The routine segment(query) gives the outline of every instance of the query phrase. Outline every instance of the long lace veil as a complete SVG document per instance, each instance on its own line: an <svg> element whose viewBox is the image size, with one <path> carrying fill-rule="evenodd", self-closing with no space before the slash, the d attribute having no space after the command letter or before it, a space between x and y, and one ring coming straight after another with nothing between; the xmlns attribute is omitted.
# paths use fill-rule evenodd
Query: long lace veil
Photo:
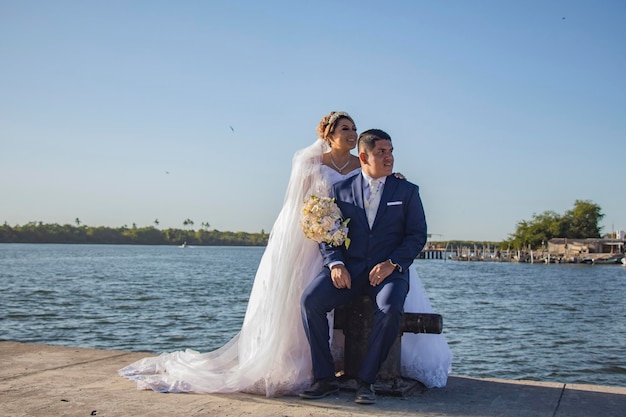
<svg viewBox="0 0 626 417"><path fill-rule="evenodd" d="M281 211L272 229L266 249L256 274L239 342L239 363L261 363L259 369L264 374L254 376L265 384L264 391L269 394L292 392L300 389L309 383L311 370L309 346L301 323L299 302L303 290L321 270L322 263L317 244L305 237L300 226L301 212L305 198L311 194L327 195L329 188L321 174L321 156L328 148L324 140L318 140L311 145L299 151L294 155L291 174Z"/></svg>
<svg viewBox="0 0 626 417"><path fill-rule="evenodd" d="M243 324L240 332L224 346L214 351L202 354L192 350L178 351L140 360L120 370L120 375L136 381L139 389L150 389L163 392L251 392L268 396L295 394L310 383L311 375L310 351L301 321L299 302L303 290L320 271L322 263L317 244L305 237L299 225L304 198L311 194L327 195L329 188L321 174L321 156L329 147L319 138L315 143L297 152L292 160L292 169L282 208L272 228L268 242L255 276Z"/></svg>

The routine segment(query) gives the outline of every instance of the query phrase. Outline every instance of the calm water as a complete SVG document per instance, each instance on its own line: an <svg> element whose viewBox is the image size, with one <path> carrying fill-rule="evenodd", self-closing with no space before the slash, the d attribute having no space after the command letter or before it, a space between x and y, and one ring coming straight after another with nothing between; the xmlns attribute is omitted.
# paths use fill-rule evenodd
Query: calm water
<svg viewBox="0 0 626 417"><path fill-rule="evenodd" d="M192 247L89 245L26 245L0 244L0 339L70 346L159 352L189 347L203 352L220 347L237 332L242 321L255 271L264 248L224 247ZM453 375L626 386L626 267L619 265L539 265L421 260L415 263L435 309L444 316L444 331L454 354Z"/></svg>

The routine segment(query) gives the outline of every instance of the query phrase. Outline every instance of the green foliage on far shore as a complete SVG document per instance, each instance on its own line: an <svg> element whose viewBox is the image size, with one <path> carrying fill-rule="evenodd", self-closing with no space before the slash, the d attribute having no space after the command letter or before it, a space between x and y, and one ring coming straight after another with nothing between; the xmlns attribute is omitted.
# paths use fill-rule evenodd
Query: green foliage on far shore
<svg viewBox="0 0 626 417"><path fill-rule="evenodd" d="M56 224L47 224L40 222L30 222L22 226L18 225L11 227L6 223L0 226L0 243L58 243L81 244L130 244L153 245L179 245L185 243L189 245L204 246L266 246L269 235L263 232L259 233L234 232L211 230L158 229L154 227L125 227L113 228L100 226L96 227L81 225L74 226L69 224L62 225Z"/></svg>
<svg viewBox="0 0 626 417"><path fill-rule="evenodd" d="M501 242L459 241L429 242L439 248L448 247L448 248L469 247L482 248L486 247L497 248L501 250L515 250L540 249L548 244L549 240L555 238L580 239L601 237L601 228L599 223L604 217L600 206L588 200L576 200L573 208L561 215L552 211L546 211L540 214L534 214L531 220L523 220L517 223L515 232L510 235L508 239ZM615 234L606 234L605 238L615 238Z"/></svg>
<svg viewBox="0 0 626 417"><path fill-rule="evenodd" d="M552 211L546 211L538 215L534 214L532 219L528 221L525 220L518 222L516 230L510 237L510 247L516 249L538 249L547 244L550 239L556 238L580 239L601 237L601 228L599 223L604 217L600 206L588 200L576 200L573 208L561 215Z"/></svg>
<svg viewBox="0 0 626 417"><path fill-rule="evenodd" d="M158 229L154 227L130 228L93 227L82 225L77 217L75 226L68 224L63 225L38 222L30 222L22 226L18 225L11 227L5 222L0 228L0 243L67 243L112 244L175 245L179 245L185 242L189 245L222 246L266 246L270 234L263 232L259 233L208 231L209 223L203 223L203 228L197 230L175 229ZM601 228L598 224L604 216L599 205L587 200L576 200L573 208L562 215L549 210L539 215L534 214L532 219L518 222L515 232L510 235L508 240L500 242L470 241L440 241L430 240L427 245L442 249L447 246L451 250L456 247L464 246L491 247L503 250L512 249L538 249L545 245L551 238L567 238L572 239L597 238L601 237ZM188 219L182 224L193 227L193 221Z"/></svg>

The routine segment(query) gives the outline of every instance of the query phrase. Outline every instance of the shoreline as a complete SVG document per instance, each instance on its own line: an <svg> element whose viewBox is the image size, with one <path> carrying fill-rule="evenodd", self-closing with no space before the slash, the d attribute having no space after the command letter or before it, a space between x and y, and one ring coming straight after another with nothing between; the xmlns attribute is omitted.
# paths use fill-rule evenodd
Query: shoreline
<svg viewBox="0 0 626 417"><path fill-rule="evenodd" d="M450 377L446 388L418 390L405 397L380 396L377 404L369 406L354 404L354 393L345 391L321 400L308 401L293 397L268 398L249 394L164 394L136 390L135 383L118 376L117 370L136 360L153 354L142 352L90 349L6 341L0 343L0 390L2 398L0 405L0 415L13 417L62 415L67 416L166 416L170 415L219 416L281 416L298 417L399 416L518 416L586 417L596 415L605 417L620 416L626 408L626 387L621 387L472 378L459 376Z"/></svg>

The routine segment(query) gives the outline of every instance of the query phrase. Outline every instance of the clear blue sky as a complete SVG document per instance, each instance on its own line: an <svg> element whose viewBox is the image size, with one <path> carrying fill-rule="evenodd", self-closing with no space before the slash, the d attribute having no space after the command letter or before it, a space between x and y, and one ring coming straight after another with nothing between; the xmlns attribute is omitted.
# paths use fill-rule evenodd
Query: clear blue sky
<svg viewBox="0 0 626 417"><path fill-rule="evenodd" d="M185 219L220 230L257 232L270 230L281 206L294 151L315 141L317 121L331 110L345 110L354 117L359 131L376 127L390 132L396 151L396 170L420 186L430 230L438 240L503 240L515 231L517 223L549 209L563 215L578 200L591 200L604 212L603 232L626 229L625 159L626 155L626 7L625 1L234 1L0 1L0 221L13 225L36 221L65 224L78 218L89 226L150 226L158 218L161 227L182 227Z"/></svg>

